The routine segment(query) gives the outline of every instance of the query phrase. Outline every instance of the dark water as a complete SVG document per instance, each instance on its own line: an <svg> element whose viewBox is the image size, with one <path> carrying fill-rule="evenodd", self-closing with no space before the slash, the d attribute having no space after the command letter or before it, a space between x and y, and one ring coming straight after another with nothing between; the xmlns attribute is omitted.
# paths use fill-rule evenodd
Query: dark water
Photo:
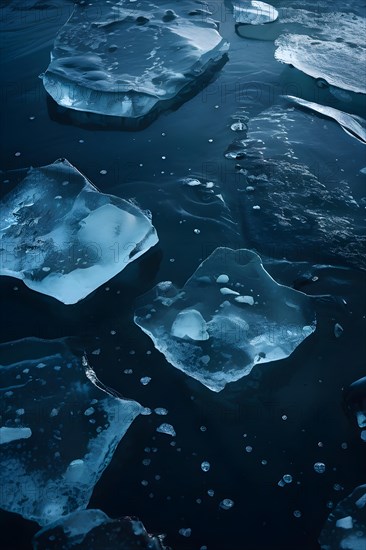
<svg viewBox="0 0 366 550"><path fill-rule="evenodd" d="M67 158L102 191L138 201L141 207L151 209L160 244L80 303L70 307L30 290L14 279L1 277L2 342L33 336L44 338L74 337L75 349L101 349L100 356L90 355L92 364L103 383L151 408L164 407L170 412L164 420L172 424L178 434L172 447L170 438L154 432L163 419L155 415L138 417L118 447L112 461L95 488L89 507L99 508L112 517L136 514L150 532L167 533L166 541L173 549L194 550L206 545L209 550L315 550L322 525L330 512L329 501L335 504L365 480L366 448L352 419L344 413L341 390L365 374L365 284L362 253L354 236L363 233L363 213L350 214L342 198L335 211L334 202L339 186L346 182L353 197L363 205L365 177L358 171L366 165L364 146L332 122L298 110L290 114L294 122L285 126L287 144L274 138L278 129L265 114L260 136L265 138L265 158L274 165L290 147L299 164L308 166L329 192L336 190L327 203L326 219L352 219L351 254L341 254L348 241L329 251L334 242L308 225L299 241L292 230L273 236L274 220L265 199L274 191L264 187L251 204L236 162L255 173L252 164L225 159L224 152L239 135L230 130L234 115L243 114L250 120L274 105L281 105L280 94L296 95L360 115L365 112L363 98L354 94L346 103L299 72L274 61L274 41L245 40L236 34L227 3L214 4L222 35L231 42L229 60L215 80L177 110L163 114L147 128L135 132L86 129L51 119L40 75L47 67L54 36L71 13L73 2L51 0L43 10L11 10L11 2L2 2L2 36L1 166L4 171L48 164L61 157ZM161 280L172 280L179 287L217 246L253 247L261 254L272 277L291 287L307 272L319 279L300 288L309 295L330 297L316 301L319 328L286 360L254 368L249 376L216 394L171 366L132 321L135 299ZM31 548L31 538L38 526L12 514L1 512L1 549ZM215 195L182 185L179 178L193 176L215 183ZM218 503L228 497L236 503L230 511L219 510ZM276 483L288 472L295 481L281 489ZM326 474L315 474L312 465L318 461L326 463ZM348 9L364 16L362 2L350 4ZM345 329L341 338L335 338L333 328L337 321ZM177 534L182 526L193 529L190 539ZM254 218L252 204L267 205ZM206 459L212 468L205 474L199 466ZM139 381L142 376L152 376L146 388ZM289 198L290 208L301 209L296 199ZM149 467L141 463L146 457L152 458ZM302 511L300 519L293 516L294 510Z"/></svg>

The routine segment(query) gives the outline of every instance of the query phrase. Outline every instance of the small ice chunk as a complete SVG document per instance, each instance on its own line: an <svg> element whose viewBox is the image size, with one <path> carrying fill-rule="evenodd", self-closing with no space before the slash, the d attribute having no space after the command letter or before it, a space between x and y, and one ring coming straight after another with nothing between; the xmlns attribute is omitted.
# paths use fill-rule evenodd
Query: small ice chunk
<svg viewBox="0 0 366 550"><path fill-rule="evenodd" d="M336 522L336 527L346 529L352 529L353 527L353 520L351 516L346 516L346 517L338 519Z"/></svg>
<svg viewBox="0 0 366 550"><path fill-rule="evenodd" d="M163 423L155 430L159 433L170 435L173 437L177 436L173 426L171 424L165 423Z"/></svg>
<svg viewBox="0 0 366 550"><path fill-rule="evenodd" d="M145 386L149 384L151 380L151 377L145 376L140 379L140 383Z"/></svg>
<svg viewBox="0 0 366 550"><path fill-rule="evenodd" d="M254 298L251 296L237 296L236 298L235 296L235 301L239 302L240 303L245 303L249 305L254 305Z"/></svg>
<svg viewBox="0 0 366 550"><path fill-rule="evenodd" d="M201 467L202 471L207 472L210 470L210 466L211 467L209 462L205 461L204 460L201 464Z"/></svg>
<svg viewBox="0 0 366 550"><path fill-rule="evenodd" d="M221 286L220 291L223 295L232 295L239 296L239 292L233 290L227 287L222 287Z"/></svg>
<svg viewBox="0 0 366 550"><path fill-rule="evenodd" d="M334 326L334 334L336 338L340 338L338 337L342 336L344 328L338 323L337 322Z"/></svg>
<svg viewBox="0 0 366 550"><path fill-rule="evenodd" d="M0 444L4 444L8 443L22 439L27 439L31 437L32 433L31 429L27 427L8 427L2 426L0 429Z"/></svg>
<svg viewBox="0 0 366 550"><path fill-rule="evenodd" d="M224 499L220 502L219 507L224 510L228 510L232 508L234 505L234 501L228 498Z"/></svg>
<svg viewBox="0 0 366 550"><path fill-rule="evenodd" d="M154 412L158 415L166 415L168 414L168 410L164 408L160 407L156 408L155 407Z"/></svg>
<svg viewBox="0 0 366 550"><path fill-rule="evenodd" d="M172 325L171 332L172 336L183 339L188 338L198 341L203 341L209 339L209 335L206 329L207 324L200 312L194 309L188 309L178 313L178 314Z"/></svg>
<svg viewBox="0 0 366 550"><path fill-rule="evenodd" d="M224 274L222 274L218 276L216 280L217 283L222 284L220 283L227 284L229 282L229 278L228 275Z"/></svg>
<svg viewBox="0 0 366 550"><path fill-rule="evenodd" d="M326 468L324 463L320 462L316 462L314 465L314 471L320 474L323 474L325 472Z"/></svg>

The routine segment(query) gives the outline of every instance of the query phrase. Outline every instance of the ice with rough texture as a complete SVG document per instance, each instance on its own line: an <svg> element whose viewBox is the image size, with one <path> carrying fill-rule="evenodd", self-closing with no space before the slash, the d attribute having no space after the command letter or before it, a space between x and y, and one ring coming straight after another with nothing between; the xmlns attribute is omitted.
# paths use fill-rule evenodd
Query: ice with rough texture
<svg viewBox="0 0 366 550"><path fill-rule="evenodd" d="M319 541L322 550L365 550L366 546L366 485L360 485L350 495L338 503L336 507L329 516L320 534Z"/></svg>
<svg viewBox="0 0 366 550"><path fill-rule="evenodd" d="M117 519L112 519L99 509L89 509L75 512L50 524L36 534L33 540L33 550L69 550L81 548L99 550L170 550L162 544L163 537L159 535L155 536L148 534L143 524L137 517L124 517Z"/></svg>
<svg viewBox="0 0 366 550"><path fill-rule="evenodd" d="M321 39L306 35L294 34L283 34L275 42L276 47L275 58L280 62L291 65L313 78L325 80L330 85L346 90L366 94L366 78L364 68L366 62L365 49L353 44L337 40L337 36L330 39Z"/></svg>
<svg viewBox="0 0 366 550"><path fill-rule="evenodd" d="M150 2L146 0L137 0L133 2L113 0L75 6L73 13L56 38L49 66L43 77L43 82L47 91L59 105L74 110L127 118L140 118L157 108L167 108L195 86L197 80L213 69L223 60L228 48L227 44L220 35L205 2L189 0Z"/></svg>
<svg viewBox="0 0 366 550"><path fill-rule="evenodd" d="M140 256L157 243L158 238L148 213L144 212L136 205L118 197L101 193L93 184L65 159L61 159L48 166L29 169L24 180L6 195L0 206L0 274L22 279L29 288L53 297L67 304L73 304L85 297L121 271L131 262Z"/></svg>
<svg viewBox="0 0 366 550"><path fill-rule="evenodd" d="M235 21L240 24L260 25L276 21L278 17L278 12L272 5L256 0L241 0L233 2L233 13Z"/></svg>
<svg viewBox="0 0 366 550"><path fill-rule="evenodd" d="M348 134L366 144L366 120L356 115L347 113L334 108L312 102L293 96L283 96L289 101L294 104L320 114L337 122Z"/></svg>
<svg viewBox="0 0 366 550"><path fill-rule="evenodd" d="M258 255L250 250L242 249L217 248L198 268L180 291L169 281L160 283L149 293L140 299L142 304L135 313L135 322L153 341L155 346L173 366L199 381L213 391L221 391L227 383L235 381L249 374L256 364L279 360L289 356L300 343L315 330L315 317L310 298L302 293L276 283L265 270ZM191 333L187 330L176 331L176 323L181 324L182 313L193 319ZM253 304L248 303L248 299L241 301L235 299L241 295L253 297ZM217 283L226 279L219 277L226 273L230 283ZM224 288L233 292L220 292Z"/></svg>
<svg viewBox="0 0 366 550"><path fill-rule="evenodd" d="M117 397L108 392L98 380L85 358L74 355L65 339L48 341L30 338L0 345L1 361L0 371L1 387L1 406L0 413L1 435L12 432L7 441L1 441L0 476L1 482L0 507L44 525L72 512L86 507L96 483L111 460L116 447L135 418L143 409L137 402Z"/></svg>

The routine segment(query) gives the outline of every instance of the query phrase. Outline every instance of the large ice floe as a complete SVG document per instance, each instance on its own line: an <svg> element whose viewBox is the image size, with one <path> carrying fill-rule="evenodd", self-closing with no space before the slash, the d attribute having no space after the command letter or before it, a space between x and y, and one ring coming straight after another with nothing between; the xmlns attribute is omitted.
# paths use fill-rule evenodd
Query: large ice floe
<svg viewBox="0 0 366 550"><path fill-rule="evenodd" d="M33 540L33 550L70 550L83 548L97 550L170 550L162 544L162 535L154 536L147 533L145 527L139 519L132 517L125 517L117 519L112 519L99 509L90 509L73 513L50 524L36 534Z"/></svg>
<svg viewBox="0 0 366 550"><path fill-rule="evenodd" d="M0 507L44 525L72 512L86 507L95 485L112 458L116 447L135 418L144 409L137 402L117 397L108 392L98 380L85 358L74 355L65 340L48 341L31 338L0 345L1 358L0 375L1 384L0 473L1 486L0 497Z"/></svg>
<svg viewBox="0 0 366 550"><path fill-rule="evenodd" d="M30 168L24 180L6 195L0 206L1 217L0 226L0 274L21 278L29 288L54 297L66 304L72 304L82 299L125 268L127 264L136 259L157 243L158 238L148 213L142 211L134 204L118 197L101 193L91 182L66 160L62 159L50 165L39 168Z"/></svg>
<svg viewBox="0 0 366 550"><path fill-rule="evenodd" d="M219 33L216 23L211 18L206 4L200 1L188 0L151 2L147 0L112 0L76 5L71 17L60 31L55 41L49 66L43 77L44 86L52 98L60 105L68 109L130 119L142 118L154 110L167 108L182 100L182 96L192 92L199 79L208 74L224 61L228 46Z"/></svg>
<svg viewBox="0 0 366 550"><path fill-rule="evenodd" d="M278 12L272 5L256 0L240 0L238 1L233 1L233 13L236 23L241 24L260 25L272 22L278 19Z"/></svg>
<svg viewBox="0 0 366 550"><path fill-rule="evenodd" d="M360 485L347 497L338 503L336 507L329 516L320 534L319 541L322 550L364 550L366 547L366 485Z"/></svg>
<svg viewBox="0 0 366 550"><path fill-rule="evenodd" d="M276 283L265 270L259 256L250 250L243 249L217 248L197 269L181 290L176 288L171 281L161 282L149 293L141 298L141 305L135 313L135 322L153 341L155 346L173 366L199 381L213 391L221 391L227 383L235 381L249 374L256 364L279 360L289 356L300 343L315 330L315 315L310 298L302 293Z"/></svg>
<svg viewBox="0 0 366 550"><path fill-rule="evenodd" d="M364 69L366 62L366 50L363 37L366 29L366 18L350 13L334 12L322 13L317 3L312 8L302 9L285 8L281 18L284 33L276 41L276 47L275 58L280 62L291 65L313 78L318 79L343 90L359 93L366 93L366 74Z"/></svg>

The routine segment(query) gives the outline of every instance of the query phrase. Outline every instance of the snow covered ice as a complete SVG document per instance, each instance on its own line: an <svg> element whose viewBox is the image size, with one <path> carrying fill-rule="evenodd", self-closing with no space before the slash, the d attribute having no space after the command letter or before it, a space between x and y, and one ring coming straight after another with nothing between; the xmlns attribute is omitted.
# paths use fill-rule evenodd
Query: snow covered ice
<svg viewBox="0 0 366 550"><path fill-rule="evenodd" d="M148 213L143 212L134 204L118 197L101 193L68 161L61 159L50 165L39 168L30 168L24 180L6 195L0 206L1 217L0 226L0 274L21 278L29 288L56 298L66 304L73 304L85 297L125 268L127 264L136 259L157 243L158 238Z"/></svg>
<svg viewBox="0 0 366 550"><path fill-rule="evenodd" d="M110 2L97 2L93 4L76 5L71 17L60 31L55 41L49 66L43 77L44 88L59 105L73 110L131 119L144 117L155 109L169 108L194 88L199 79L216 68L223 60L229 46L221 37L205 3L189 0L149 2L145 0L138 1L114 0Z"/></svg>
<svg viewBox="0 0 366 550"><path fill-rule="evenodd" d="M45 525L69 513L86 507L96 483L111 460L116 447L135 418L143 409L136 401L117 398L107 393L84 358L73 354L66 340L44 340L29 338L23 340L2 344L0 350L2 359L0 369L1 390L0 443L0 478L1 482L0 507Z"/></svg>
<svg viewBox="0 0 366 550"><path fill-rule="evenodd" d="M364 550L366 547L366 485L362 485L357 487L350 495L338 503L336 507L329 516L320 534L319 541L322 550L344 549L345 550Z"/></svg>
<svg viewBox="0 0 366 550"><path fill-rule="evenodd" d="M284 25L284 33L275 42L276 47L275 58L280 62L291 65L306 74L316 79L320 79L331 85L341 89L357 93L366 93L366 77L364 68L366 60L364 38L366 19L351 13L335 12L319 14L316 9L310 10L285 8L281 21Z"/></svg>
<svg viewBox="0 0 366 550"><path fill-rule="evenodd" d="M247 1L240 0L233 2L233 13L236 23L255 25L261 25L275 21L278 17L278 11L272 6L263 2L255 0Z"/></svg>
<svg viewBox="0 0 366 550"><path fill-rule="evenodd" d="M169 281L160 283L150 292L140 299L141 306L135 311L135 322L153 341L155 346L172 365L199 381L213 391L221 391L227 383L235 381L249 374L256 364L279 360L289 356L300 343L315 330L315 317L310 298L299 292L276 283L265 270L258 255L250 250L242 249L217 248L198 268L180 291Z"/></svg>
<svg viewBox="0 0 366 550"><path fill-rule="evenodd" d="M86 549L121 550L169 550L162 544L162 537L148 534L143 524L139 519L132 517L125 517L117 519L112 519L99 509L89 509L75 512L50 524L36 534L33 540L33 550L42 550L61 549L68 550L84 548Z"/></svg>

